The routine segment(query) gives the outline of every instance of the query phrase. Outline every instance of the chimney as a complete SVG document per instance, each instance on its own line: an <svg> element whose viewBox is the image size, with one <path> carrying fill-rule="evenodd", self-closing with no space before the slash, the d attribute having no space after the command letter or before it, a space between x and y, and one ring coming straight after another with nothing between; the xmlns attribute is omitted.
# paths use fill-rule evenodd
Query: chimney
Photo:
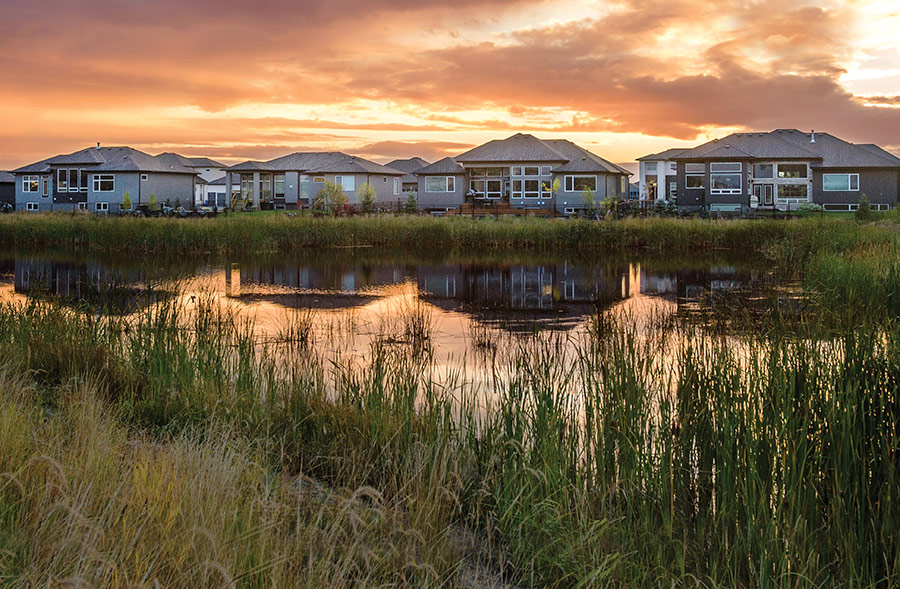
<svg viewBox="0 0 900 589"><path fill-rule="evenodd" d="M811 132L810 139L810 143L816 143L815 135L815 131L813 129Z"/></svg>
<svg viewBox="0 0 900 589"><path fill-rule="evenodd" d="M98 141L96 145L96 146L98 150L101 146L100 142Z"/></svg>

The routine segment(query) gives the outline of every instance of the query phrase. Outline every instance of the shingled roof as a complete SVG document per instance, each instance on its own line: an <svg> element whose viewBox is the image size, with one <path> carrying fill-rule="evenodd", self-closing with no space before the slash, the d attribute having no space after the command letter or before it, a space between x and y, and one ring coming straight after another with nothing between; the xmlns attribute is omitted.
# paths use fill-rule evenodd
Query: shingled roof
<svg viewBox="0 0 900 589"><path fill-rule="evenodd" d="M45 173L51 171L53 167L82 166L89 168L93 171L152 172L190 174L196 174L195 170L186 167L176 162L159 158L129 147L92 147L68 154L58 155L17 169L13 173Z"/></svg>
<svg viewBox="0 0 900 589"><path fill-rule="evenodd" d="M434 163L424 167L417 171L416 175L420 176L425 175L461 175L466 173L465 169L451 157L446 157Z"/></svg>
<svg viewBox="0 0 900 589"><path fill-rule="evenodd" d="M404 183L410 184L417 182L415 172L430 164L421 158L417 157L407 159L397 159L385 165L390 168L405 172L405 173L401 180Z"/></svg>
<svg viewBox="0 0 900 589"><path fill-rule="evenodd" d="M13 174L9 172L4 171L0 171L0 183L15 183L15 178Z"/></svg>
<svg viewBox="0 0 900 589"><path fill-rule="evenodd" d="M636 161L666 161L671 159L687 150L684 148L670 148L661 152L641 157Z"/></svg>
<svg viewBox="0 0 900 589"><path fill-rule="evenodd" d="M225 168L224 164L204 157L189 157L173 152L165 152L157 155L156 157L169 161L176 162L186 167L193 168Z"/></svg>
<svg viewBox="0 0 900 589"><path fill-rule="evenodd" d="M230 171L296 171L310 174L317 173L358 174L356 173L402 176L402 171L378 164L365 159L353 156L340 152L297 152L265 162L248 161L226 169Z"/></svg>
<svg viewBox="0 0 900 589"><path fill-rule="evenodd" d="M632 175L631 172L567 140L545 140L553 149L565 157L569 161L553 169L553 173L574 172L596 172Z"/></svg>
<svg viewBox="0 0 900 589"><path fill-rule="evenodd" d="M886 167L900 167L900 159L877 146L871 144L855 145L826 133L807 133L792 129L778 129L771 132L736 133L723 138L711 141L694 148L686 150L672 158L678 160L713 159L809 160L813 167L833 168Z"/></svg>
<svg viewBox="0 0 900 589"><path fill-rule="evenodd" d="M548 141L543 141L529 134L518 133L505 139L490 141L453 158L457 162L469 163L514 162L555 162L566 163L569 159L554 149Z"/></svg>

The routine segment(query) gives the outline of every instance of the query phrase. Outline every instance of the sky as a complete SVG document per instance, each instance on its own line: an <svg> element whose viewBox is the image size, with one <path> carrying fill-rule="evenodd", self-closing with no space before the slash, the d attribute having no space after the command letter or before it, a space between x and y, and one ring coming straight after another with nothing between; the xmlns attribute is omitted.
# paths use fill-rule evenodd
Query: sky
<svg viewBox="0 0 900 589"><path fill-rule="evenodd" d="M620 164L670 147L689 146L736 131L787 128L828 132L853 142L874 142L900 154L900 3L895 0L622 0L618 1L460 0L439 3L417 0L1 0L0 5L0 114L0 169L8 169L96 144L127 145L155 154L166 150L228 162L271 158L295 151L343 151L381 162L418 155L431 162L490 140L524 132L543 138L566 138Z"/></svg>

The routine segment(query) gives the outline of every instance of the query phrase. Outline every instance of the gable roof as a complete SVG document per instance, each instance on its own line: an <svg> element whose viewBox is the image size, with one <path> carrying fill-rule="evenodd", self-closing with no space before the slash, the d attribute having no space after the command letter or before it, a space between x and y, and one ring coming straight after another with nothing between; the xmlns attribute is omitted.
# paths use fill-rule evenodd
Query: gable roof
<svg viewBox="0 0 900 589"><path fill-rule="evenodd" d="M296 171L306 173L358 173L402 176L403 172L365 159L338 152L297 152L265 162L248 161L227 168L228 171Z"/></svg>
<svg viewBox="0 0 900 589"><path fill-rule="evenodd" d="M54 167L77 166L87 166L93 171L152 172L190 174L195 175L196 171L173 161L159 158L129 147L120 147L93 147L84 149L68 154L58 155L17 169L13 173L45 173L51 171Z"/></svg>
<svg viewBox="0 0 900 589"><path fill-rule="evenodd" d="M658 153L648 155L637 159L637 161L643 161L647 160L654 161L665 161L671 159L687 150L686 148L670 148Z"/></svg>
<svg viewBox="0 0 900 589"><path fill-rule="evenodd" d="M386 166L403 172L412 173L430 164L421 158L417 157L406 159L398 159L386 164Z"/></svg>
<svg viewBox="0 0 900 589"><path fill-rule="evenodd" d="M493 140L454 157L455 161L464 163L477 162L557 162L564 163L569 159L558 152L547 141L543 141L529 134L518 133L510 137L500 140Z"/></svg>
<svg viewBox="0 0 900 589"><path fill-rule="evenodd" d="M807 133L792 129L779 129L769 132L736 133L720 139L716 139L694 148L686 150L672 158L678 160L705 159L789 159L812 160L812 166L825 168L866 167L900 167L900 160L879 147L871 144L855 145L827 133Z"/></svg>
<svg viewBox="0 0 900 589"><path fill-rule="evenodd" d="M191 168L225 168L224 164L204 157L188 157L172 152L165 152L157 155L156 157L164 159L165 161L176 162L183 166Z"/></svg>
<svg viewBox="0 0 900 589"><path fill-rule="evenodd" d="M424 167L415 172L416 176L427 175L461 175L466 173L465 169L451 157L446 157L434 163Z"/></svg>
<svg viewBox="0 0 900 589"><path fill-rule="evenodd" d="M632 175L631 172L567 140L545 140L554 150L565 156L568 161L562 165L554 168L553 172L597 172Z"/></svg>

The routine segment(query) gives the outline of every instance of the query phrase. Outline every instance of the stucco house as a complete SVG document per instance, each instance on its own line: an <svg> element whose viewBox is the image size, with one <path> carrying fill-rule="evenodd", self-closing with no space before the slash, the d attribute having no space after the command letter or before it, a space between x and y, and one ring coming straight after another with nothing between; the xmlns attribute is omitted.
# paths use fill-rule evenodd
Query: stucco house
<svg viewBox="0 0 900 589"><path fill-rule="evenodd" d="M677 172L677 164L673 158L687 150L676 148L671 148L659 153L649 155L638 159L639 167L639 201L652 203L660 199L666 201L674 200L677 192L676 178Z"/></svg>
<svg viewBox="0 0 900 589"><path fill-rule="evenodd" d="M160 205L167 201L188 208L192 206L197 180L196 170L128 147L102 147L98 145L68 154L59 155L13 170L16 179L15 196L17 210L33 211L72 210L86 210L99 213L119 212L124 196L128 192L133 207L147 203L153 194Z"/></svg>
<svg viewBox="0 0 900 589"><path fill-rule="evenodd" d="M340 152L312 152L291 154L265 162L249 161L227 168L226 181L226 192L233 198L239 198L257 207L267 209L290 209L310 207L326 180L342 186L350 205L358 204L356 189L366 183L370 184L376 192L376 203L380 206L395 206L402 198L400 182L405 172Z"/></svg>
<svg viewBox="0 0 900 589"><path fill-rule="evenodd" d="M204 205L215 206L216 198L208 195L208 191L213 181L224 178L226 166L220 162L204 157L189 157L171 152L165 152L156 156L164 161L177 164L194 170L202 181L195 186L195 195L194 202L196 206Z"/></svg>
<svg viewBox="0 0 900 589"><path fill-rule="evenodd" d="M830 211L847 211L856 209L861 196L865 194L874 209L887 210L896 206L900 189L900 159L874 144L853 144L826 133L804 132L794 129L780 129L769 132L736 133L669 156L676 164L674 184L676 202L680 210L706 210L724 212L744 212L752 210L794 210L803 203L815 203Z"/></svg>
<svg viewBox="0 0 900 589"><path fill-rule="evenodd" d="M573 214L586 207L584 195L587 190L597 202L611 196L627 200L629 171L567 140L543 140L529 134L519 133L505 139L491 141L452 158L448 158L417 171L419 208L434 210L456 208L467 202L504 204L513 209L555 209L559 212ZM554 181L558 181L559 191L553 192Z"/></svg>

